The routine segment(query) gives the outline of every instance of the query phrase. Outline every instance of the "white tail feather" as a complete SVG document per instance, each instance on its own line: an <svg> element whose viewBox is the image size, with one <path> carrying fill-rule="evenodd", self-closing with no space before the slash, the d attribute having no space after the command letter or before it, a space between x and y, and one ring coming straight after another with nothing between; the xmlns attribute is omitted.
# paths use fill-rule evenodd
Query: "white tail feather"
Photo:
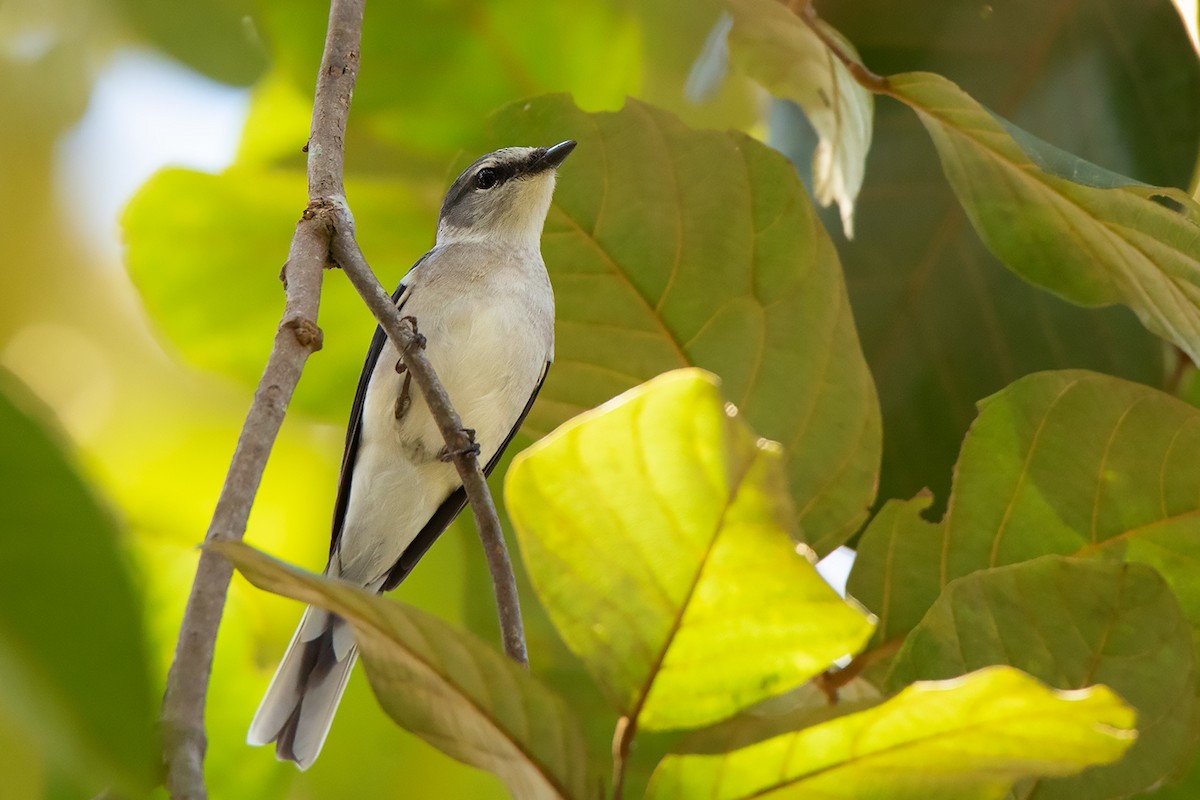
<svg viewBox="0 0 1200 800"><path fill-rule="evenodd" d="M247 744L260 745L277 742L277 757L294 761L301 770L310 766L322 748L357 655L357 647L335 648L335 642L345 640L348 624L336 617L310 607L305 612L256 713L247 735Z"/></svg>

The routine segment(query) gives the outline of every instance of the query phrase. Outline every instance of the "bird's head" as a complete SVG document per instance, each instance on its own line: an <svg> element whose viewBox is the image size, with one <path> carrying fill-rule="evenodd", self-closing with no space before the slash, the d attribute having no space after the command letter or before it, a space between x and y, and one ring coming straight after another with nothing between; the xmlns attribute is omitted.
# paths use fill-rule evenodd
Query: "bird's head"
<svg viewBox="0 0 1200 800"><path fill-rule="evenodd" d="M480 241L537 243L550 205L558 167L576 146L576 141L569 140L548 148L516 147L503 148L483 156L460 174L448 191L440 212L437 239L439 245L463 241Z"/></svg>

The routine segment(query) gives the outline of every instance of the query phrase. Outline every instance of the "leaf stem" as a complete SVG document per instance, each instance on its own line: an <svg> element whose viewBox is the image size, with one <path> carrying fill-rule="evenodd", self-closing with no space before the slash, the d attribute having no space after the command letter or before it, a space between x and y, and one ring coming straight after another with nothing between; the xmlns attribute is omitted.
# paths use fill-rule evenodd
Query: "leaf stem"
<svg viewBox="0 0 1200 800"><path fill-rule="evenodd" d="M833 55L838 58L857 82L867 90L878 94L893 95L888 79L871 71L855 57L844 50L842 44L829 34L824 22L820 19L811 0L786 0L786 6L807 25Z"/></svg>
<svg viewBox="0 0 1200 800"><path fill-rule="evenodd" d="M613 772L613 800L622 800L626 767L631 744L637 729L637 718L623 714L619 719L615 728L612 746Z"/></svg>

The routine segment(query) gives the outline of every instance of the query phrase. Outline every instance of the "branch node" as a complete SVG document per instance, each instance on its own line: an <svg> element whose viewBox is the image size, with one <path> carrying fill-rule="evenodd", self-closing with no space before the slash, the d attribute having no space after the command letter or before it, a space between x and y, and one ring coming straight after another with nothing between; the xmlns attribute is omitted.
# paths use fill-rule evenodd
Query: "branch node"
<svg viewBox="0 0 1200 800"><path fill-rule="evenodd" d="M299 343L313 352L319 351L323 346L323 332L317 324L306 318L300 317L294 317L287 319L282 326L291 330Z"/></svg>

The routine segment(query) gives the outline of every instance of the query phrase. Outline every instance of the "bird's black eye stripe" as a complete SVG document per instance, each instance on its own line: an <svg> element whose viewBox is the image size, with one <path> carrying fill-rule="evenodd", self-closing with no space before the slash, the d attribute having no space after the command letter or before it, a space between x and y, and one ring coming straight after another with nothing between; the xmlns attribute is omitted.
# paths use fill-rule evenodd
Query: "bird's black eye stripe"
<svg viewBox="0 0 1200 800"><path fill-rule="evenodd" d="M492 188L501 182L501 175L496 168L486 167L478 171L475 177L475 184L478 189L483 190L487 190Z"/></svg>

